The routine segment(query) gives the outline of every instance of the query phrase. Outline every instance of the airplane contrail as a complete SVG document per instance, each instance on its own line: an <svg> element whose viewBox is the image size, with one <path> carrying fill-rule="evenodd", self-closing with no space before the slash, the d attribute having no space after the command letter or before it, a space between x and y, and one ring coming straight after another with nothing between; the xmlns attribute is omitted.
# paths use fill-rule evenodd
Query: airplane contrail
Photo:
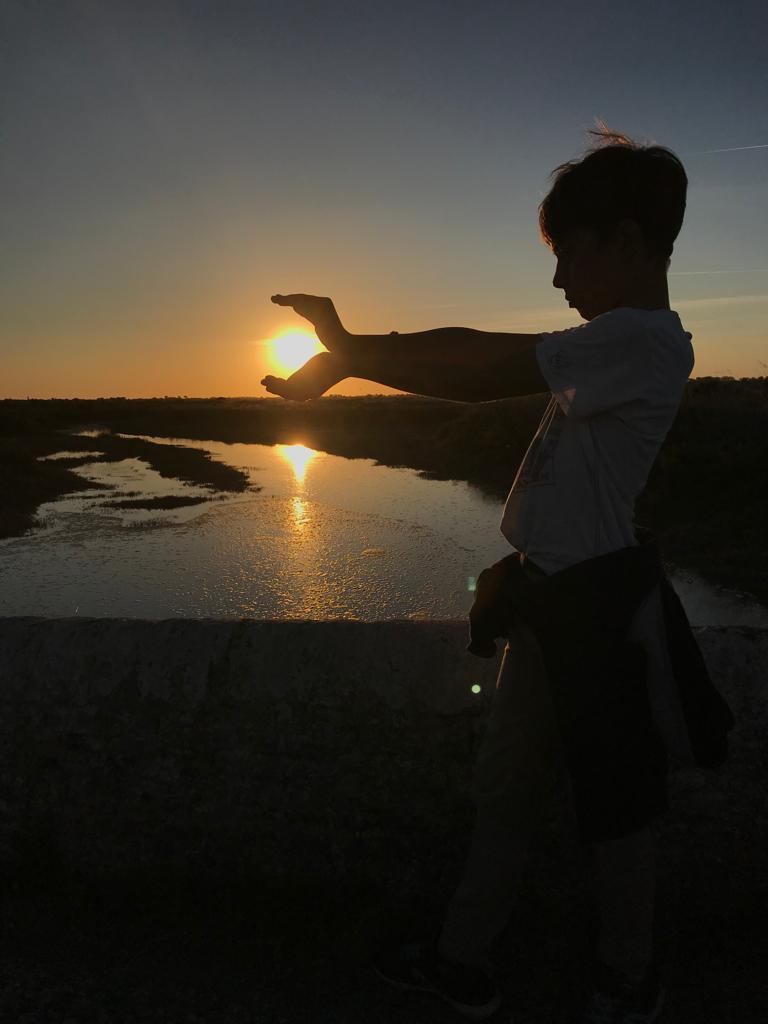
<svg viewBox="0 0 768 1024"><path fill-rule="evenodd" d="M768 268L747 268L747 269L726 270L726 269L686 271L670 271L668 276L683 276L700 275L723 274L756 273L764 273L768 272Z"/></svg>
<svg viewBox="0 0 768 1024"><path fill-rule="evenodd" d="M705 151L698 151L698 153L690 155L698 155L716 153L720 153L738 151L757 149L764 148L768 148L768 144L759 144L755 145L745 146L739 147L735 147Z"/></svg>

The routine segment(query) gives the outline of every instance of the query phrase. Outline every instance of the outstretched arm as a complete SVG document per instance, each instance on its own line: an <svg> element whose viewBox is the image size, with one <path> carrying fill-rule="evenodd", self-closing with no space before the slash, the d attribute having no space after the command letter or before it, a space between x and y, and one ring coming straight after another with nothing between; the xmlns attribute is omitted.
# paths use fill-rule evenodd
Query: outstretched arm
<svg viewBox="0 0 768 1024"><path fill-rule="evenodd" d="M466 402L483 402L545 392L550 389L540 370L534 353L538 335L483 332L468 328L450 327L403 335L351 335L357 344L346 360L350 376L362 378L414 393Z"/></svg>
<svg viewBox="0 0 768 1024"><path fill-rule="evenodd" d="M353 372L352 362L329 352L324 352L311 357L306 363L287 378L279 378L270 374L261 379L261 383L269 393L294 401L305 401L319 397L336 384L350 376L375 380L376 376L368 377L360 370ZM414 391L412 374L407 378L402 374L386 373L387 383L397 381L389 385L402 390L437 398L460 401L467 401L464 390L440 386L434 376L431 382Z"/></svg>
<svg viewBox="0 0 768 1024"><path fill-rule="evenodd" d="M412 393L465 402L482 402L548 391L549 387L539 369L535 354L538 335L478 331L470 328L451 327L409 334L367 335L351 335L343 326L330 299L302 294L273 296L272 302L291 307L313 323L321 342L342 360L349 376L362 378Z"/></svg>

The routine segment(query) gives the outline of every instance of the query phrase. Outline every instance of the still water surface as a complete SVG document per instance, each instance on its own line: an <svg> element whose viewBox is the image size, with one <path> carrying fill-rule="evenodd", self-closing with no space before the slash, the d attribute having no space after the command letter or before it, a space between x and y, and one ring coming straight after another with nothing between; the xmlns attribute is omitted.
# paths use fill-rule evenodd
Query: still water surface
<svg viewBox="0 0 768 1024"><path fill-rule="evenodd" d="M0 615L75 616L151 618L184 617L377 620L399 618L464 619L472 603L475 580L483 568L511 552L499 529L503 505L461 482L425 480L414 470L379 466L369 459L347 459L300 446L236 444L182 439L146 438L198 448L248 473L253 491L216 496L216 500L168 511L104 508L115 492L90 489L42 506L37 514L46 524L22 537L0 541ZM669 574L693 625L768 625L768 610L741 595L710 586L693 575L669 568ZM111 463L91 462L75 470L90 481L149 497L161 495L209 496L212 492L161 477L140 459Z"/></svg>

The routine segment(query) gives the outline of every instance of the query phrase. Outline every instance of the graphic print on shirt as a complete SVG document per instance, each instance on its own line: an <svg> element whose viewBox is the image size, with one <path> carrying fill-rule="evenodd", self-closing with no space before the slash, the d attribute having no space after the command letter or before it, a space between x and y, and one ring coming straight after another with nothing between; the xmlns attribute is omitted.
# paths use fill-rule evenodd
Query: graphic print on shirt
<svg viewBox="0 0 768 1024"><path fill-rule="evenodd" d="M545 413L536 435L527 452L513 485L513 491L518 492L532 486L554 485L554 454L559 443L563 428L565 417L556 399L553 396Z"/></svg>
<svg viewBox="0 0 768 1024"><path fill-rule="evenodd" d="M565 353L561 350L557 350L557 351L546 356L546 362L549 367L556 369L564 369L570 367L570 361Z"/></svg>

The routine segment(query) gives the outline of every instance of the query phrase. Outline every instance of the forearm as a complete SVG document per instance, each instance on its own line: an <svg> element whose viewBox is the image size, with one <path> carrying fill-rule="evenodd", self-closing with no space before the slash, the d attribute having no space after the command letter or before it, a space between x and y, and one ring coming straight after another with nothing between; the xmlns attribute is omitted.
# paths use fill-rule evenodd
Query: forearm
<svg viewBox="0 0 768 1024"><path fill-rule="evenodd" d="M500 362L510 353L513 336L502 333L494 334L461 327L449 327L408 334L370 335L347 335L344 358L349 376L361 378L412 393L454 401L473 402L482 400L487 386L483 379L484 391L480 390L481 380L488 372L484 361ZM478 361L478 348L481 341L483 356Z"/></svg>
<svg viewBox="0 0 768 1024"><path fill-rule="evenodd" d="M388 364L366 361L362 362L356 360L347 367L347 376L366 380L412 394L452 401L463 402L475 401L465 383L448 380L434 369L422 370L411 368L404 370Z"/></svg>

